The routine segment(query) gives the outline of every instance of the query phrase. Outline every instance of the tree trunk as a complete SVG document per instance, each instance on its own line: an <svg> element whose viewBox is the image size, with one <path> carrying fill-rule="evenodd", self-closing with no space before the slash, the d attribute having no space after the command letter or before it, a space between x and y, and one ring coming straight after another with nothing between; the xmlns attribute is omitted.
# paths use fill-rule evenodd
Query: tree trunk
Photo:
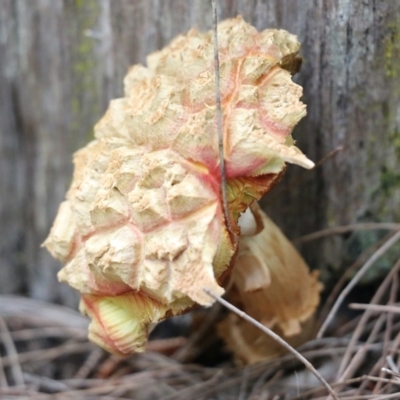
<svg viewBox="0 0 400 400"><path fill-rule="evenodd" d="M122 95L122 79L129 65L145 61L146 54L164 46L175 36L195 25L200 29L210 29L212 22L210 2L205 0L0 0L0 204L1 226L0 257L0 292L27 293L37 298L73 304L77 298L70 289L55 282L59 266L40 245L46 236L70 182L72 170L71 154L91 139L93 125L104 112L110 99ZM290 165L283 183L264 199L265 208L292 239L325 227L362 221L398 221L400 216L400 175L398 165L400 154L400 2L379 0L220 0L220 20L240 14L259 29L282 28L298 35L302 43L303 67L296 79L304 88L304 101L308 106L308 115L293 132L300 148L316 162L338 147L343 149L310 173ZM308 262L315 267L336 266L348 244L346 237L334 237L315 244L303 248Z"/></svg>

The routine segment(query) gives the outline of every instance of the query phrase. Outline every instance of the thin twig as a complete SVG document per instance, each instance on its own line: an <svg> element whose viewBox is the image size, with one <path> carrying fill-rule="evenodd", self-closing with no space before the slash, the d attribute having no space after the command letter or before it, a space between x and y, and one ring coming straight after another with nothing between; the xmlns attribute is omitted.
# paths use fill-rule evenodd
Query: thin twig
<svg viewBox="0 0 400 400"><path fill-rule="evenodd" d="M319 316L317 326L321 326L328 315L336 298L337 298L340 293L342 289L351 277L367 260L378 248L390 238L394 234L391 232L385 236L374 243L362 252L357 258L352 265L347 268L333 288L330 293L324 304Z"/></svg>
<svg viewBox="0 0 400 400"><path fill-rule="evenodd" d="M83 379L87 378L94 369L99 363L104 353L102 349L98 348L94 348L89 354L89 355L85 361L80 367L76 373L74 377L76 379Z"/></svg>
<svg viewBox="0 0 400 400"><path fill-rule="evenodd" d="M381 378L373 376L368 375L364 375L359 377L350 379L340 383L339 382L330 384L332 387L336 387L344 385L352 385L356 383L362 382L366 382L370 381L377 382L391 383L399 385L400 381L397 381L393 379ZM304 392L299 396L292 397L287 400L299 400L299 398L309 398L309 396L314 394L322 388L314 388ZM355 400L361 399L358 396L353 398ZM342 397L339 399L341 400L344 398Z"/></svg>
<svg viewBox="0 0 400 400"><path fill-rule="evenodd" d="M398 350L400 343L400 332L398 332L393 342L393 345L389 352L390 357L392 357L392 359L395 354L398 356ZM397 366L399 370L399 361L400 361L398 357L397 356L398 361L397 362Z"/></svg>
<svg viewBox="0 0 400 400"><path fill-rule="evenodd" d="M227 228L230 235L233 235L228 206L226 174L224 148L224 142L222 126L222 109L221 104L220 81L220 68L219 64L218 41L217 27L218 23L217 12L217 0L211 0L213 16L213 29L214 51L214 62L215 84L216 105L217 121L218 143L220 168L221 186L224 214Z"/></svg>
<svg viewBox="0 0 400 400"><path fill-rule="evenodd" d="M381 369L387 361L390 367L390 361L393 361L392 357L388 353L388 344L392 336L393 325L393 321L394 317L393 313L390 312L386 314L386 328L384 334L383 343L384 343L382 355L375 365L379 368L379 377L383 377L384 373ZM388 305L393 305L396 301L398 290L398 276L396 273L393 277L390 293ZM373 393L379 393L384 383L380 381L374 388ZM395 367L396 368L395 364L393 363Z"/></svg>
<svg viewBox="0 0 400 400"><path fill-rule="evenodd" d="M111 376L115 371L118 366L125 360L121 357L117 357L116 355L110 355L99 365L98 366L96 374L96 378L106 379L111 377Z"/></svg>
<svg viewBox="0 0 400 400"><path fill-rule="evenodd" d="M400 396L399 392L391 394L386 394L382 396L373 394L371 395L361 395L345 397L341 397L341 400L386 400L393 399L398 400Z"/></svg>
<svg viewBox="0 0 400 400"><path fill-rule="evenodd" d="M265 386L266 382L267 379L270 378L268 382L272 382L271 383L277 379L281 378L283 374L283 370L274 371L276 370L269 368L271 369L266 369L259 377L253 386L253 387L248 397L250 399L257 395L257 393L262 391Z"/></svg>
<svg viewBox="0 0 400 400"><path fill-rule="evenodd" d="M43 376L36 375L31 373L24 373L24 378L27 383L33 384L37 385L42 392L44 390L50 392L63 392L71 390L71 389L66 383Z"/></svg>
<svg viewBox="0 0 400 400"><path fill-rule="evenodd" d="M363 314L356 328L353 333L347 350L342 359L341 365L338 372L338 377L340 377L349 361L350 355L353 350L352 350L361 334L364 326L370 316L371 312L367 309ZM398 271L400 267L400 259L395 265L390 272L386 277L374 295L371 301L372 304L377 303L381 298L383 296L393 277Z"/></svg>
<svg viewBox="0 0 400 400"><path fill-rule="evenodd" d="M72 329L87 331L89 323L89 319L81 315L77 312L67 307L19 296L4 295L0 295L0 316L4 318L13 317L13 318L17 317L22 319L24 323L42 327L46 326L59 327L64 327L69 330Z"/></svg>
<svg viewBox="0 0 400 400"><path fill-rule="evenodd" d="M338 147L330 151L321 159L317 161L313 169L317 168L321 166L328 160L335 156L341 151L345 148L342 146L338 146Z"/></svg>
<svg viewBox="0 0 400 400"><path fill-rule="evenodd" d="M377 260L397 242L400 238L400 230L395 234L373 254L364 265L357 273L344 289L339 296L332 308L326 319L317 334L317 338L321 338L346 297L350 292L356 285L362 277Z"/></svg>
<svg viewBox="0 0 400 400"><path fill-rule="evenodd" d="M87 331L82 329L69 329L66 327L61 327L55 326L53 327L47 327L24 329L10 332L14 342L21 341L29 341L37 339L48 338L68 338L83 339L87 337Z"/></svg>
<svg viewBox="0 0 400 400"><path fill-rule="evenodd" d="M386 361L388 365L391 369L381 368L380 375L381 378L385 372L390 374L394 377L397 382L394 384L400 385L400 376L398 368L391 355L387 355L389 356L386 356ZM393 383L391 382L386 384L387 392L393 387ZM383 349L387 351L387 346ZM391 315L393 314L388 314Z"/></svg>
<svg viewBox="0 0 400 400"><path fill-rule="evenodd" d="M205 292L225 307L237 315L261 330L263 332L276 341L285 348L304 364L308 370L310 370L321 383L327 390L334 399L338 400L338 397L328 383L319 373L308 360L297 351L277 334L265 326L260 323L256 320L227 301L223 299L207 288L203 288Z"/></svg>
<svg viewBox="0 0 400 400"><path fill-rule="evenodd" d="M262 398L263 394L268 388L269 387L274 384L281 379L284 374L284 371L280 370L278 371L269 371L272 376L267 382L265 377L261 380L256 382L253 389L248 398L250 400L254 400Z"/></svg>
<svg viewBox="0 0 400 400"><path fill-rule="evenodd" d="M381 305L375 304L368 304L354 303L350 303L348 308L359 310L368 310L376 312L395 313L400 314L400 306Z"/></svg>
<svg viewBox="0 0 400 400"><path fill-rule="evenodd" d="M382 370L382 371L386 373L388 373L394 376L395 378L396 376L396 383L399 384L400 384L400 374L396 371L391 370L387 368L384 367L380 369ZM397 366L396 367L397 369Z"/></svg>
<svg viewBox="0 0 400 400"><path fill-rule="evenodd" d="M400 229L400 224L396 223L358 223L348 225L329 228L308 234L293 240L293 243L298 244L304 243L316 240L324 237L338 234L342 234L357 230L391 230L396 231Z"/></svg>
<svg viewBox="0 0 400 400"><path fill-rule="evenodd" d="M0 353L0 387L6 388L9 387L8 384L7 379L4 368L2 361L2 358Z"/></svg>
<svg viewBox="0 0 400 400"><path fill-rule="evenodd" d="M193 394L195 394L195 398L201 398L209 394L209 389L213 390L218 387L217 383L222 382L223 372L220 370L206 382L201 382L197 384L190 387L185 388L171 395L166 396L161 399L164 400L174 400L187 399L193 397Z"/></svg>
<svg viewBox="0 0 400 400"><path fill-rule="evenodd" d="M248 372L248 368L244 368L243 373L241 379L241 383L239 393L238 400L244 400L247 398L246 393L247 393L248 379L249 381Z"/></svg>
<svg viewBox="0 0 400 400"><path fill-rule="evenodd" d="M9 364L11 368L13 378L16 385L23 387L25 386L21 365L20 365L18 353L10 333L4 319L0 316L0 329L2 336L3 342L8 356L2 361L9 360ZM6 365L6 362L2 363Z"/></svg>
<svg viewBox="0 0 400 400"><path fill-rule="evenodd" d="M29 362L46 361L54 359L60 357L64 355L68 355L87 352L93 348L90 343L68 343L68 342L59 346L48 349L28 351L28 352L19 353L18 357L21 364ZM12 365L12 357L8 356L3 358L3 363L5 366Z"/></svg>
<svg viewBox="0 0 400 400"><path fill-rule="evenodd" d="M294 182L289 185L284 186L280 186L274 190L276 195L281 195L287 192L292 192L295 188L303 185L305 181L307 181L310 177L310 172L315 170L320 167L335 156L341 151L343 150L343 146L338 146L338 147L330 151L319 160L315 164L311 169L303 170L301 176Z"/></svg>
<svg viewBox="0 0 400 400"><path fill-rule="evenodd" d="M146 347L146 351L164 354L167 355L174 354L178 349L183 347L187 343L187 338L180 336L175 337L152 340L147 342Z"/></svg>
<svg viewBox="0 0 400 400"><path fill-rule="evenodd" d="M30 389L26 389L18 387L12 387L4 388L0 387L0 399L10 399L14 398L10 396L18 396L20 397L15 397L17 399L25 400L29 397L27 396L33 396L30 398L32 398L36 400L38 399L37 394L38 396L38 392L34 390Z"/></svg>
<svg viewBox="0 0 400 400"><path fill-rule="evenodd" d="M354 330L359 323L361 319L362 315L358 315L346 322L340 325L334 330L333 335L336 337L348 337Z"/></svg>
<svg viewBox="0 0 400 400"><path fill-rule="evenodd" d="M386 358L387 363L394 373L397 374L397 378L398 377L400 376L398 368L393 359L392 356L388 355Z"/></svg>
<svg viewBox="0 0 400 400"><path fill-rule="evenodd" d="M382 326L385 321L385 315L380 315L379 319L375 324L365 344L360 347L354 355L346 368L338 380L339 383L345 380L353 377L353 375L365 358L367 353L365 348L370 344L374 343L377 335Z"/></svg>

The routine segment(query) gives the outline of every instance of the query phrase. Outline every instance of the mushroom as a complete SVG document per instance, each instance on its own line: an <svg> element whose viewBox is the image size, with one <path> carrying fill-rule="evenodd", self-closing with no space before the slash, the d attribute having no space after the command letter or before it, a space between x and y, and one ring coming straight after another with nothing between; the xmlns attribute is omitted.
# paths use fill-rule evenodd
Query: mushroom
<svg viewBox="0 0 400 400"><path fill-rule="evenodd" d="M255 222L262 225L262 229L255 233L241 237L238 254L231 275L232 286L228 296L229 300L255 319L276 332L291 344L297 346L312 336L314 325L313 316L319 303L322 285L318 280L318 271L310 272L306 263L291 243L274 223L267 216L255 202L251 207ZM263 361L280 354L286 350L268 336L261 334L258 328L231 313L219 324L218 330L230 349L234 352L236 359L246 364Z"/></svg>
<svg viewBox="0 0 400 400"><path fill-rule="evenodd" d="M267 30L260 32L239 17L218 24L223 123L228 201L232 232L228 231L222 208L216 114L212 32L202 33L193 29L186 35L178 36L165 48L148 56L147 67L135 64L124 79L125 96L111 101L108 110L95 127L95 139L75 154L73 181L44 246L65 265L58 275L60 281L67 283L82 293L81 310L92 318L88 336L101 346L117 354L128 354L143 350L150 325L164 318L185 312L197 304L208 306L214 301L202 290L205 286L221 296L224 292L222 280L232 267L239 243L235 239L240 233L238 218L254 201L259 199L279 181L287 163L294 163L309 169L314 165L294 144L291 134L293 127L306 114L305 106L300 100L302 88L291 80L291 73L298 60L299 43L296 37L283 30Z"/></svg>

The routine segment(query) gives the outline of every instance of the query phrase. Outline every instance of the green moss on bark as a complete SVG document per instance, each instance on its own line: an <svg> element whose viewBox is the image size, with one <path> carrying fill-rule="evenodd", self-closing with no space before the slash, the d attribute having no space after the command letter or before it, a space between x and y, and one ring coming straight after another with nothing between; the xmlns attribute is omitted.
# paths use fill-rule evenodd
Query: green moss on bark
<svg viewBox="0 0 400 400"><path fill-rule="evenodd" d="M394 78L396 78L400 76L400 20L398 20L388 25L388 34L385 40L385 71L387 76Z"/></svg>
<svg viewBox="0 0 400 400"><path fill-rule="evenodd" d="M100 1L95 0L75 0L71 9L71 14L74 18L69 19L70 35L76 37L72 42L76 44L71 48L73 83L71 90L71 111L72 115L71 130L77 133L76 137L82 138L83 142L77 143L77 148L93 138L93 125L97 120L102 112L101 107L101 97L99 85L97 80L98 70L96 66L96 46L99 39L95 37L91 33L96 31L101 11Z"/></svg>

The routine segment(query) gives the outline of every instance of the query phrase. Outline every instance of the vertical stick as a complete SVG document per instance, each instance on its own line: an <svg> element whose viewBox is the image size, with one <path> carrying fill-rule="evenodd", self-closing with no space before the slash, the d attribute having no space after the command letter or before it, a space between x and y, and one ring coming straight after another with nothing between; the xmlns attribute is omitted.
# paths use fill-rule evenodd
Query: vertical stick
<svg viewBox="0 0 400 400"><path fill-rule="evenodd" d="M224 213L226 224L229 234L232 234L232 229L227 201L227 194L226 173L224 153L224 147L222 127L222 113L221 106L220 83L220 75L218 47L218 42L217 27L218 23L217 14L217 0L211 0L213 15L213 28L214 50L214 62L215 84L216 103L217 125L219 155L220 166L221 187L223 206Z"/></svg>

